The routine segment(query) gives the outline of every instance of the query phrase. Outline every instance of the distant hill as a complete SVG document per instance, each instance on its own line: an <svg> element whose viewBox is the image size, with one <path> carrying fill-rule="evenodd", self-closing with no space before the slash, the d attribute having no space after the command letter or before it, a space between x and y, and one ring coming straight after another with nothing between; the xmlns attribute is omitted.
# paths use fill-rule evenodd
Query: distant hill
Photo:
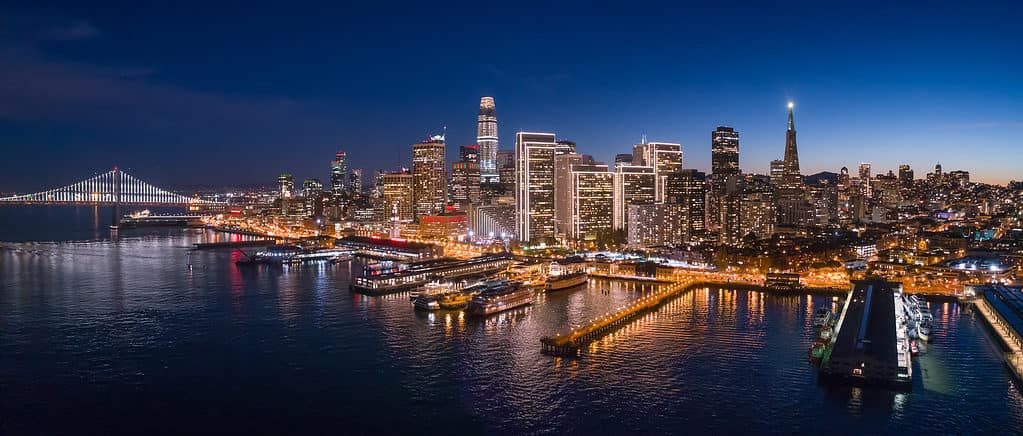
<svg viewBox="0 0 1023 436"><path fill-rule="evenodd" d="M816 174L805 176L803 178L804 184L811 185L820 184L822 180L826 180L828 184L833 185L831 186L837 185L838 175L837 173L829 172L821 172Z"/></svg>

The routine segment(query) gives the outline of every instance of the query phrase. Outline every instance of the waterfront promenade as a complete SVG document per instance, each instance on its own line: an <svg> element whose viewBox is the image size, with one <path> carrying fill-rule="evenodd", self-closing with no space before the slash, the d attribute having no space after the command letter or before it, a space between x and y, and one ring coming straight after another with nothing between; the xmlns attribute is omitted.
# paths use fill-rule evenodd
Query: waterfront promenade
<svg viewBox="0 0 1023 436"><path fill-rule="evenodd" d="M1008 349L1005 354L1005 360L1007 365L1019 380L1023 380L1023 339L997 311L983 298L977 298L974 302L977 309L987 321L992 328L993 332L998 336Z"/></svg>

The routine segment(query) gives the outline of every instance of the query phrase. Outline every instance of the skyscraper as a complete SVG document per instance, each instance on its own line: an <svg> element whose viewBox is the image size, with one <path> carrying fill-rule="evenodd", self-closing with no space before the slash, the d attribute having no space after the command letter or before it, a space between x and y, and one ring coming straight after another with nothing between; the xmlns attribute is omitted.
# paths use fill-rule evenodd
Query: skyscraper
<svg viewBox="0 0 1023 436"><path fill-rule="evenodd" d="M780 180L778 184L781 193L788 196L802 195L804 188L800 170L798 153L796 139L796 131L794 127L794 119L793 112L794 104L790 102L788 105L788 126L786 132L786 142Z"/></svg>
<svg viewBox="0 0 1023 436"><path fill-rule="evenodd" d="M718 175L737 174L740 172L739 165L739 133L730 127L720 126L712 133L712 174Z"/></svg>
<svg viewBox="0 0 1023 436"><path fill-rule="evenodd" d="M794 103L789 102L788 107L788 124L786 132L786 141L784 157L778 183L774 182L775 178L774 169L772 167L772 181L777 187L777 212L778 224L797 226L808 226L813 224L814 219L812 207L809 203L800 171L793 112Z"/></svg>
<svg viewBox="0 0 1023 436"><path fill-rule="evenodd" d="M349 187L350 191L355 194L361 194L363 187L362 183L363 169L352 169L349 179Z"/></svg>
<svg viewBox="0 0 1023 436"><path fill-rule="evenodd" d="M497 162L497 154L499 146L495 101L493 97L485 96L481 98L478 119L477 142L479 146L479 160L482 182L499 182L499 174Z"/></svg>
<svg viewBox="0 0 1023 436"><path fill-rule="evenodd" d="M685 237L687 241L696 236L702 235L706 229L705 222L706 176L703 172L693 169L684 169L668 176L667 182L665 203L677 203L685 205L685 214L671 218L681 222Z"/></svg>
<svg viewBox="0 0 1023 436"><path fill-rule="evenodd" d="M913 183L914 179L914 172L909 165L905 164L899 165L898 180L900 185L903 189L907 189L912 188Z"/></svg>
<svg viewBox="0 0 1023 436"><path fill-rule="evenodd" d="M657 202L663 202L665 198L666 184L669 175L676 173L682 169L683 163L683 155L680 144L672 143L650 142L643 144L643 160L645 166L653 167L657 178L655 186L655 198Z"/></svg>
<svg viewBox="0 0 1023 436"><path fill-rule="evenodd" d="M286 173L282 174L278 177L279 190L278 191L280 199L291 199L294 195L294 179L292 175Z"/></svg>
<svg viewBox="0 0 1023 436"><path fill-rule="evenodd" d="M583 162L572 165L570 172L569 184L570 196L567 227L565 234L571 240L595 239L601 236L610 234L612 229L613 187L613 174L609 172L606 164L593 162L589 159L584 159Z"/></svg>
<svg viewBox="0 0 1023 436"><path fill-rule="evenodd" d="M443 212L447 202L446 189L447 185L445 149L445 139L443 135L433 135L428 140L412 145L413 165L412 172L414 180L414 217L433 215Z"/></svg>
<svg viewBox="0 0 1023 436"><path fill-rule="evenodd" d="M340 196L345 190L348 175L348 167L346 153L342 151L338 151L331 163L331 176L330 180L331 186L331 191L334 196Z"/></svg>
<svg viewBox="0 0 1023 436"><path fill-rule="evenodd" d="M451 185L452 191L452 203L460 210L467 210L470 205L478 205L480 201L480 182L481 178L478 152L479 148L477 145L464 145L460 147L460 158L458 162L452 163L452 181Z"/></svg>
<svg viewBox="0 0 1023 436"><path fill-rule="evenodd" d="M382 186L382 199L381 218L390 217L395 210L400 221L409 222L413 220L414 214L413 210L414 198L413 192L414 180L414 176L406 170L383 174L381 178Z"/></svg>
<svg viewBox="0 0 1023 436"><path fill-rule="evenodd" d="M766 181L751 177L744 185L739 210L739 238L744 239L751 235L757 239L763 239L771 237L774 233L776 219L775 212L774 186Z"/></svg>
<svg viewBox="0 0 1023 436"><path fill-rule="evenodd" d="M322 197L323 193L323 185L320 179L306 179L303 184L303 195L305 202L306 216L312 216L321 215L323 211Z"/></svg>
<svg viewBox="0 0 1023 436"><path fill-rule="evenodd" d="M516 224L519 241L531 243L553 242L555 234L554 216L555 212L554 183L555 151L557 146L555 134L549 133L536 133L520 132L516 134L515 157L515 178Z"/></svg>
<svg viewBox="0 0 1023 436"><path fill-rule="evenodd" d="M711 148L712 156L712 172L707 181L706 212L706 228L710 231L716 231L720 229L721 214L720 214L722 198L725 194L725 188L729 178L739 177L741 173L739 166L739 134L732 127L720 126L712 134Z"/></svg>
<svg viewBox="0 0 1023 436"><path fill-rule="evenodd" d="M860 183L860 194L867 198L872 197L871 174L871 163L861 163L858 168L858 172Z"/></svg>
<svg viewBox="0 0 1023 436"><path fill-rule="evenodd" d="M630 224L628 221L629 205L636 205L651 204L655 202L655 187L657 180L654 168L646 166L638 166L620 165L615 168L614 177L614 204L613 229L618 230L626 230Z"/></svg>
<svg viewBox="0 0 1023 436"><path fill-rule="evenodd" d="M612 225L613 193L613 174L609 172L607 165L593 161L592 157L573 153L556 156L555 176L556 220L557 233L570 240L593 239L601 235L610 234Z"/></svg>

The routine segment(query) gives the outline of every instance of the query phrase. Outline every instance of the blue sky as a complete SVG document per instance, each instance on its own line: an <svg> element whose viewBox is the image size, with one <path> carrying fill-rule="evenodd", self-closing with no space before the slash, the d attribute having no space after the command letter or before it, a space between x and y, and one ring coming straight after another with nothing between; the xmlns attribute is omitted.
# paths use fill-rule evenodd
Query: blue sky
<svg viewBox="0 0 1023 436"><path fill-rule="evenodd" d="M227 8L182 4L176 7L79 1L40 7L31 1L0 7L0 191L31 190L68 182L118 165L160 185L271 183L280 172L326 179L332 152L343 148L357 169L393 168L410 162L410 145L447 126L450 158L460 144L474 143L478 97L492 94L496 99L502 148L511 148L517 130L552 131L579 144L579 150L605 161L629 149L645 132L650 140L682 142L687 167L709 170L711 130L724 123L741 132L740 160L744 171L762 172L783 153L787 100L794 100L803 172L832 171L867 160L878 173L909 162L920 177L940 162L946 170L965 169L977 180L999 183L1023 179L1023 95L1021 6L930 2L908 4L789 1L722 5L629 3L608 7L566 2L555 6L479 7L480 3L417 6L389 3L385 9L361 9L349 5Z"/></svg>

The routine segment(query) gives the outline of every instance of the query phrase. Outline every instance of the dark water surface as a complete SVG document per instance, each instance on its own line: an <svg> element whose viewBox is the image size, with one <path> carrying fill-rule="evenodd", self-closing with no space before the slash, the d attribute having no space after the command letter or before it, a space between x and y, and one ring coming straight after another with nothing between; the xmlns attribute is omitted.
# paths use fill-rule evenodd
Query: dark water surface
<svg viewBox="0 0 1023 436"><path fill-rule="evenodd" d="M805 359L812 336L812 310L833 301L825 296L782 296L745 291L696 289L599 342L587 357L573 361L540 355L538 338L608 311L651 291L648 286L593 280L588 288L541 296L533 306L475 321L454 313L427 314L413 311L405 294L370 298L347 291L354 265L311 265L282 269L235 267L231 251L189 251L192 243L222 237L205 231L170 229L123 231L114 242L104 228L82 229L70 226L46 234L85 241L0 243L0 434L162 433L499 434L564 433L568 434L797 432L806 433L1011 433L1023 428L1023 398L978 318L953 304L932 304L937 323L933 341L916 361L911 393L819 385ZM18 240L18 230L7 224L0 232L0 240ZM0 210L9 222L37 212Z"/></svg>

